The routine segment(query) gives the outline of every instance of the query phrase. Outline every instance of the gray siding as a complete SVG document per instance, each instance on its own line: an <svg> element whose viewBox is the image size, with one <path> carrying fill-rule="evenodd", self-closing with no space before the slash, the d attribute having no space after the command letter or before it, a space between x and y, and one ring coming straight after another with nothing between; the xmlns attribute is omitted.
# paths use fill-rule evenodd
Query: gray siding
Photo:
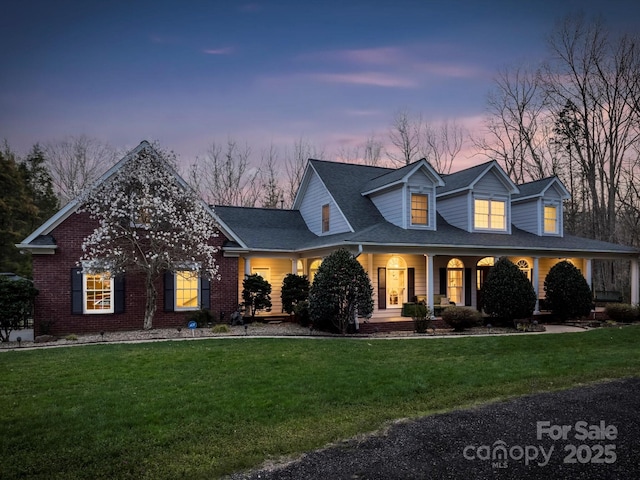
<svg viewBox="0 0 640 480"><path fill-rule="evenodd" d="M515 204L512 204L511 211L512 222L516 227L536 235L541 235L541 206L538 199L534 199L532 200Z"/></svg>
<svg viewBox="0 0 640 480"><path fill-rule="evenodd" d="M471 225L469 217L469 195L466 193L460 195L446 198L439 198L437 205L438 211L448 223L454 226L465 230L470 231Z"/></svg>
<svg viewBox="0 0 640 480"><path fill-rule="evenodd" d="M485 195L497 195L501 196L505 195L509 195L509 192L493 170L491 170L486 174L475 184L473 189L475 193L479 193Z"/></svg>
<svg viewBox="0 0 640 480"><path fill-rule="evenodd" d="M373 203L387 221L399 227L404 227L403 222L402 187L398 185L398 187L381 193L377 193L371 196L370 197Z"/></svg>
<svg viewBox="0 0 640 480"><path fill-rule="evenodd" d="M350 228L346 220L331 197L323 184L314 172L311 177L306 191L300 205L300 212L310 231L317 235L324 235L349 232ZM330 204L330 228L329 232L322 232L322 205Z"/></svg>

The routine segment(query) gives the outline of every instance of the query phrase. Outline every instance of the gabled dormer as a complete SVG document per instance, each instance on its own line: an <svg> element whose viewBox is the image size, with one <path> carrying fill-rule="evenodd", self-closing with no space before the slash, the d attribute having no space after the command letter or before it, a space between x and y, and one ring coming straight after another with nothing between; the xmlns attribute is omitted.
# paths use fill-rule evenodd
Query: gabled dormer
<svg viewBox="0 0 640 480"><path fill-rule="evenodd" d="M398 169L391 171L371 180L363 187L362 196L369 198L387 221L402 228L411 229L436 230L436 188L444 185L442 178L425 159L423 159Z"/></svg>
<svg viewBox="0 0 640 480"><path fill-rule="evenodd" d="M470 232L495 233L511 234L511 196L519 193L518 187L494 160L486 163L451 174L442 177L446 185L437 189L438 211L449 224Z"/></svg>
<svg viewBox="0 0 640 480"><path fill-rule="evenodd" d="M563 201L570 198L569 192L559 179L555 176L519 185L520 193L512 197L512 221L516 227L539 236L563 236Z"/></svg>
<svg viewBox="0 0 640 480"><path fill-rule="evenodd" d="M329 235L354 231L342 210L339 203L334 197L331 190L326 184L327 178L323 178L318 169L324 173L332 169L322 168L327 164L333 163L314 160L309 160L294 202L293 209L299 210L309 230L317 235Z"/></svg>

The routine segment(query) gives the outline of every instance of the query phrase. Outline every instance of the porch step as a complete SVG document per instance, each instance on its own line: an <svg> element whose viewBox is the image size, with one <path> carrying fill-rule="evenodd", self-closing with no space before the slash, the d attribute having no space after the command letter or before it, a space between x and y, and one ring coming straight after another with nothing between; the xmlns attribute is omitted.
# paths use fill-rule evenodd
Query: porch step
<svg viewBox="0 0 640 480"><path fill-rule="evenodd" d="M414 324L413 320L400 320L398 321L359 323L359 333L366 334L408 331L414 331ZM431 325L438 329L444 329L449 328L444 321L440 317L436 317L432 322Z"/></svg>

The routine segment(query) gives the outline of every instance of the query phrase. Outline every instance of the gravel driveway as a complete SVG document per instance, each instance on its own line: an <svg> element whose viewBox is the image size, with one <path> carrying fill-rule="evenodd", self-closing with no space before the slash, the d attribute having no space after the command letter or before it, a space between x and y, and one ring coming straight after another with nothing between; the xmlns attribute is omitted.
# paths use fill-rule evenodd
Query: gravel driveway
<svg viewBox="0 0 640 480"><path fill-rule="evenodd" d="M430 416L414 421L396 423L383 433L365 438L346 441L305 455L300 459L280 467L233 475L229 479L324 479L537 479L640 479L640 377L595 384L555 393L537 394L477 408Z"/></svg>

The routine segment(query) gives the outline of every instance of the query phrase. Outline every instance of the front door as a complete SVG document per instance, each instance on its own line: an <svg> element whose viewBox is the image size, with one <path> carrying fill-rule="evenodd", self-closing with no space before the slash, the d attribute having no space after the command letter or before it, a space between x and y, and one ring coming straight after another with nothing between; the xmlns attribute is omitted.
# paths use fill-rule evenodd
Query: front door
<svg viewBox="0 0 640 480"><path fill-rule="evenodd" d="M403 304L407 302L407 297L408 293L407 286L407 268L406 263L402 257L398 256L392 256L387 263L386 274L386 292L387 308L401 308Z"/></svg>

